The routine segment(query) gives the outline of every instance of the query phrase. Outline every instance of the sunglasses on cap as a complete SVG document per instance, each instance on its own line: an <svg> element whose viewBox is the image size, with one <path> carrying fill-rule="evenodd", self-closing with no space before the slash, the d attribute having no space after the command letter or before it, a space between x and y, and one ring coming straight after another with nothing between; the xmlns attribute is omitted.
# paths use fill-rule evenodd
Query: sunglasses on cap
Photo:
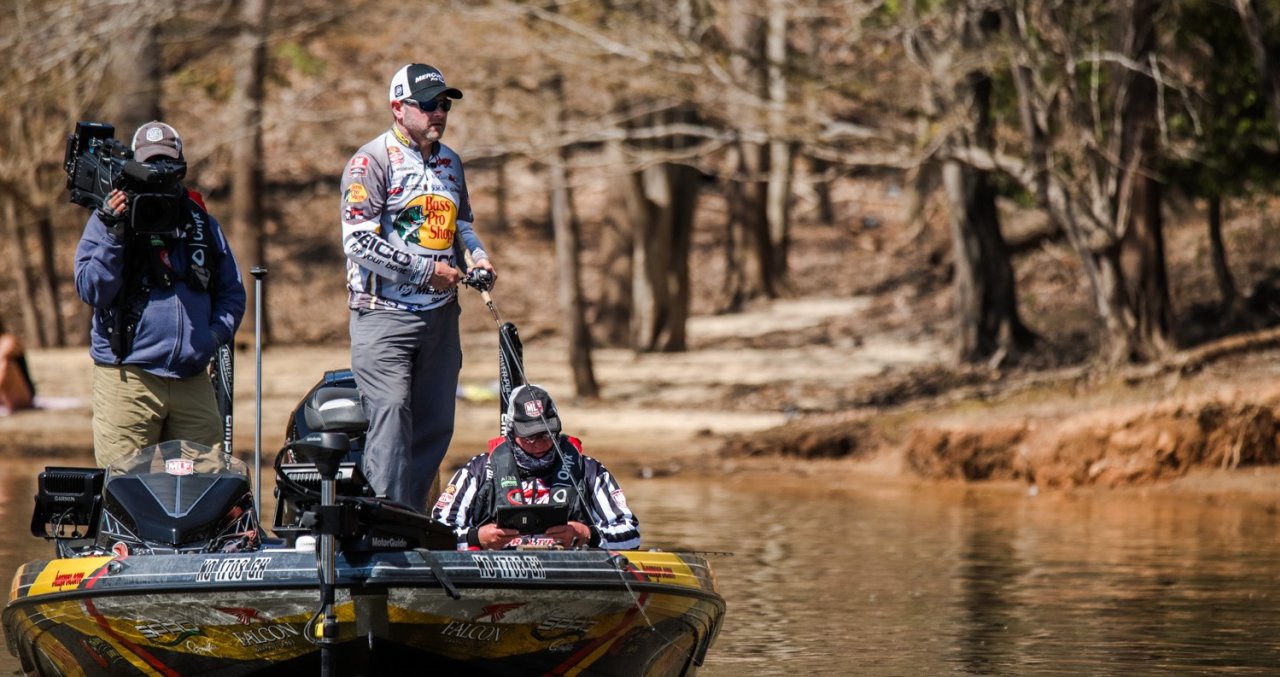
<svg viewBox="0 0 1280 677"><path fill-rule="evenodd" d="M453 100L447 99L441 100L419 101L411 99L402 99L403 103L409 104L420 109L422 112L433 112L440 108L447 112L451 110Z"/></svg>

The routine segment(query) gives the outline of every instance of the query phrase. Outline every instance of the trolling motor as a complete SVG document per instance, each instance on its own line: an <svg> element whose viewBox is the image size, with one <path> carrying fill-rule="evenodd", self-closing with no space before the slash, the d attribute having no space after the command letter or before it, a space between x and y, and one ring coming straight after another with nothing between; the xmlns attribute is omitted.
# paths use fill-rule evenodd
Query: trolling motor
<svg viewBox="0 0 1280 677"><path fill-rule="evenodd" d="M340 463L349 446L347 437L342 433L314 433L292 443L293 450L315 466L321 477L321 506L310 517L319 535L318 563L321 576L321 607L310 624L309 638L319 644L321 649L321 675L326 676L334 674L334 644L338 634L338 624L334 607L336 594L336 538L344 532L336 502L336 485Z"/></svg>

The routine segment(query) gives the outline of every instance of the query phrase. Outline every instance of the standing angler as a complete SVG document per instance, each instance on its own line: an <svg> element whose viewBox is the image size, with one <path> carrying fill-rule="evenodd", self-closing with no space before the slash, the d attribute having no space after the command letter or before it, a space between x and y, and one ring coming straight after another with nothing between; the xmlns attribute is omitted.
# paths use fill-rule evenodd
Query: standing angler
<svg viewBox="0 0 1280 677"><path fill-rule="evenodd" d="M495 272L472 225L473 216L460 157L441 142L453 101L463 97L460 90L448 86L438 68L414 63L400 68L391 80L389 96L393 123L390 129L361 147L348 163L341 178L343 242L347 260L352 368L369 425L362 467L375 493L423 511L434 479L453 434L456 390L462 358L458 325L457 286L462 275L454 243L459 238L479 268Z"/></svg>

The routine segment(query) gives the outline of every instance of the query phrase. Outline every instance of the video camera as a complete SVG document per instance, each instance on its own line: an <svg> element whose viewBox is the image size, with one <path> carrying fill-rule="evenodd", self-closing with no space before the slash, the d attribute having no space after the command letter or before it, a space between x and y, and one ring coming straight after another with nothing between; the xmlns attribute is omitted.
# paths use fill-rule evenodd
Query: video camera
<svg viewBox="0 0 1280 677"><path fill-rule="evenodd" d="M178 183L185 177L186 165L184 161L164 158L143 162L134 161L132 150L114 138L114 127L103 122L77 122L75 133L68 136L64 162L71 202L92 209L97 209L115 188L126 193L126 232L147 234L171 232L182 224L182 201Z"/></svg>

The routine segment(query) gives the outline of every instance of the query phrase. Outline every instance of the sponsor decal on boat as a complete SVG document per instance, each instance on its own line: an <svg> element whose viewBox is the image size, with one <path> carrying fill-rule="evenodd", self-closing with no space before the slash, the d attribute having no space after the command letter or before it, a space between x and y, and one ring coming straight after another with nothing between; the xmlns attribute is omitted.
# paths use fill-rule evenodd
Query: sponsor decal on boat
<svg viewBox="0 0 1280 677"><path fill-rule="evenodd" d="M83 637L78 640L81 647L88 655L91 660L101 668L107 668L116 663L124 660L117 650L100 637Z"/></svg>
<svg viewBox="0 0 1280 677"><path fill-rule="evenodd" d="M651 579L655 579L660 580L666 578L671 579L675 579L676 575L673 569L669 567L648 565L646 564L640 567L643 572Z"/></svg>
<svg viewBox="0 0 1280 677"><path fill-rule="evenodd" d="M534 639L548 643L547 650L553 652L567 652L576 648L580 641L584 639L589 631L597 625L598 621L580 617L557 617L553 616L545 619L538 624L531 633Z"/></svg>
<svg viewBox="0 0 1280 677"><path fill-rule="evenodd" d="M473 561L479 570L480 577L489 579L498 578L509 580L521 580L532 579L545 580L547 576L540 560L534 556L472 554Z"/></svg>
<svg viewBox="0 0 1280 677"><path fill-rule="evenodd" d="M217 611L235 617L240 624L247 625L256 622L270 621L271 619L256 609L245 607L213 607Z"/></svg>
<svg viewBox="0 0 1280 677"><path fill-rule="evenodd" d="M445 637L483 642L499 642L501 638L502 628L498 626L478 624L459 621L451 621L444 628L441 633Z"/></svg>
<svg viewBox="0 0 1280 677"><path fill-rule="evenodd" d="M476 622L500 622L507 613L524 606L526 604L522 602L520 603L499 603L485 606L478 615L471 619Z"/></svg>
<svg viewBox="0 0 1280 677"><path fill-rule="evenodd" d="M137 632L147 639L160 646L177 646L190 638L203 635L203 629L189 621L174 621L170 622L156 621L142 621L136 627Z"/></svg>
<svg viewBox="0 0 1280 677"><path fill-rule="evenodd" d="M210 638L201 636L188 639L183 646L187 652L203 655L213 655L217 647Z"/></svg>
<svg viewBox="0 0 1280 677"><path fill-rule="evenodd" d="M588 632L597 625L598 621L586 618L576 617L556 617L552 616L545 619L539 623L533 631L533 635L536 639L545 640L562 637L567 634L572 634L580 637Z"/></svg>
<svg viewBox="0 0 1280 677"><path fill-rule="evenodd" d="M240 642L240 647L257 646L271 644L301 636L300 630L289 624L271 624L250 630L230 633Z"/></svg>
<svg viewBox="0 0 1280 677"><path fill-rule="evenodd" d="M165 461L165 473L172 475L179 476L190 475L194 473L194 462L189 459L180 459L170 459Z"/></svg>
<svg viewBox="0 0 1280 677"><path fill-rule="evenodd" d="M52 638L40 645L40 650L45 656L58 670L53 674L78 674L79 662L73 653L57 639Z"/></svg>
<svg viewBox="0 0 1280 677"><path fill-rule="evenodd" d="M577 647L578 640L571 637L567 637L549 641L547 651L555 653L565 653L570 652Z"/></svg>
<svg viewBox="0 0 1280 677"><path fill-rule="evenodd" d="M239 558L213 559L205 559L196 576L196 582L216 582L259 581L263 580L265 572L271 561L272 557L241 557Z"/></svg>
<svg viewBox="0 0 1280 677"><path fill-rule="evenodd" d="M84 558L57 560L42 569L33 582L27 594L36 595L75 589L91 577L93 573L112 559L111 557L87 557Z"/></svg>
<svg viewBox="0 0 1280 677"><path fill-rule="evenodd" d="M69 586L76 587L82 582L85 574L81 572L66 573L56 572L52 584L54 587L61 588Z"/></svg>
<svg viewBox="0 0 1280 677"><path fill-rule="evenodd" d="M399 548L407 548L409 544L407 539L396 537L375 537L371 537L372 547Z"/></svg>

